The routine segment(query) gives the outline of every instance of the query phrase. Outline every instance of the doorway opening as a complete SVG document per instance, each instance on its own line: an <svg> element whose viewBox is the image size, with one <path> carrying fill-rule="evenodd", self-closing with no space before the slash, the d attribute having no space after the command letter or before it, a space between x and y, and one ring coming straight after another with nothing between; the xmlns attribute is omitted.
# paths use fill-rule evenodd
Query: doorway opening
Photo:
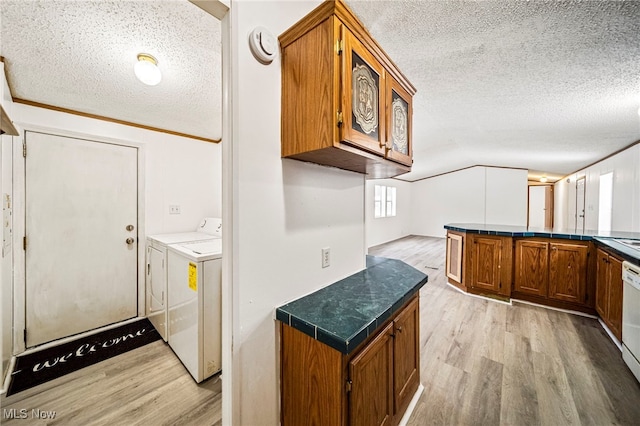
<svg viewBox="0 0 640 426"><path fill-rule="evenodd" d="M553 185L530 185L528 188L528 227L533 228L553 228L554 208L554 189Z"/></svg>
<svg viewBox="0 0 640 426"><path fill-rule="evenodd" d="M584 232L585 224L585 189L586 179L584 176L576 180L576 214L575 221L576 225L575 232Z"/></svg>

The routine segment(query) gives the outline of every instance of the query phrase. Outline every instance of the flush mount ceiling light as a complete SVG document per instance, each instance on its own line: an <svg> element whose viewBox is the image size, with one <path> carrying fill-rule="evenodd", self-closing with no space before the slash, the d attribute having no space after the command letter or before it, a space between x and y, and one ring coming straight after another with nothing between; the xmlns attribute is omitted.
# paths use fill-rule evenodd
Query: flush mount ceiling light
<svg viewBox="0 0 640 426"><path fill-rule="evenodd" d="M162 77L158 67L156 58L149 54L141 53L137 55L138 62L134 65L134 71L137 78L143 83L147 85L154 86L160 82Z"/></svg>
<svg viewBox="0 0 640 426"><path fill-rule="evenodd" d="M543 176L539 178L540 182L545 183L546 183L548 179L547 178L546 176Z"/></svg>

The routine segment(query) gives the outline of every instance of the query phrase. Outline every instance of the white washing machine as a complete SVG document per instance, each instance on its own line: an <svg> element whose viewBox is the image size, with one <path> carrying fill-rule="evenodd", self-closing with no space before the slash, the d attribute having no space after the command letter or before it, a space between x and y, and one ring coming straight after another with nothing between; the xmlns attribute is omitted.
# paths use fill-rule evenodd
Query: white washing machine
<svg viewBox="0 0 640 426"><path fill-rule="evenodd" d="M146 282L146 315L164 340L167 341L167 306L167 297L168 293L167 284L167 246L171 244L189 242L210 240L222 237L222 223L220 218L204 218L194 232L160 234L147 237Z"/></svg>
<svg viewBox="0 0 640 426"><path fill-rule="evenodd" d="M168 246L168 343L189 372L198 383L221 370L221 283L222 239L176 244Z"/></svg>

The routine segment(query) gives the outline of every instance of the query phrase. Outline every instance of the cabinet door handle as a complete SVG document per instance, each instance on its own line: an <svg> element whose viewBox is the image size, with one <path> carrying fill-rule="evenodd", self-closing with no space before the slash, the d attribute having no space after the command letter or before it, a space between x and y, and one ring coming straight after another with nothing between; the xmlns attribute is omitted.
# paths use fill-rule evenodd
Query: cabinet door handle
<svg viewBox="0 0 640 426"><path fill-rule="evenodd" d="M404 327L400 326L396 328L397 331L401 333L403 332L403 328Z"/></svg>

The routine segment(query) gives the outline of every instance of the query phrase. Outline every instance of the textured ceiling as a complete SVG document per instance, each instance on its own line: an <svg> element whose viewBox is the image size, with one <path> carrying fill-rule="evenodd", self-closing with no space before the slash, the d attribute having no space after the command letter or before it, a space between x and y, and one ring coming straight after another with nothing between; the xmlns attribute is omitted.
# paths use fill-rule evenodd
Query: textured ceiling
<svg viewBox="0 0 640 426"><path fill-rule="evenodd" d="M136 1L2 0L0 4L1 20L1 55L5 57L8 77L13 97L202 137L216 139L221 137L221 57L220 22L187 0ZM138 53L149 53L156 57L162 74L162 83L153 87L146 86L136 79L132 70Z"/></svg>
<svg viewBox="0 0 640 426"><path fill-rule="evenodd" d="M414 103L414 167L412 173L401 177L409 180L475 164L517 167L557 173L570 173L640 139L640 2L472 1L346 1L352 9L418 90Z"/></svg>
<svg viewBox="0 0 640 426"><path fill-rule="evenodd" d="M533 169L545 173L570 173L640 139L640 2L432 1L345 1L419 91L414 100L414 171L401 178L411 180L477 164ZM220 29L218 21L185 0L87 1L51 0L1 0L1 53L4 57L14 97L209 138L220 137ZM156 87L146 87L136 80L132 71L137 52L149 52L158 58L164 80Z"/></svg>

